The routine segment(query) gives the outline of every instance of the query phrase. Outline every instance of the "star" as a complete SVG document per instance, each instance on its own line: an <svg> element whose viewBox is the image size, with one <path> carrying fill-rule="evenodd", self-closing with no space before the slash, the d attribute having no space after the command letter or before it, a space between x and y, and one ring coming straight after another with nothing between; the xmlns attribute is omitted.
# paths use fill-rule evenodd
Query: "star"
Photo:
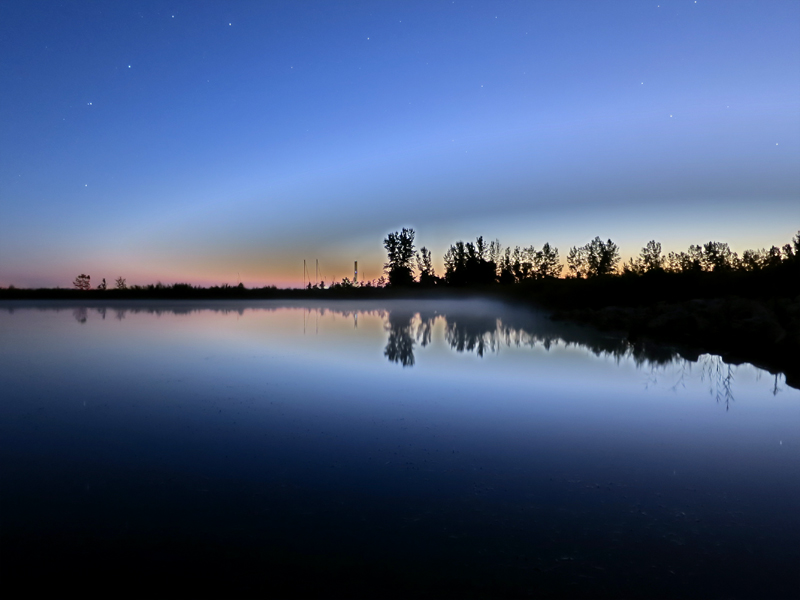
<svg viewBox="0 0 800 600"><path fill-rule="evenodd" d="M128 65L129 70L131 67L131 65Z"/></svg>

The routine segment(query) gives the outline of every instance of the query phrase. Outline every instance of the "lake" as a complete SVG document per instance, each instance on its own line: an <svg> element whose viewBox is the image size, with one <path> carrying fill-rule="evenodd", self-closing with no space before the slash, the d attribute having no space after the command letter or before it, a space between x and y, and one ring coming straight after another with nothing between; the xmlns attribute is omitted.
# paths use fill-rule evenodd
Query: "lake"
<svg viewBox="0 0 800 600"><path fill-rule="evenodd" d="M0 303L0 477L3 582L24 581L27 590L79 588L84 594L174 596L183 593L246 596L615 597L782 598L800 595L800 393L778 377L748 365L732 366L709 354L689 363L662 346L636 346L579 326L553 322L543 314L491 300L330 302L130 302L111 305L50 302Z"/></svg>

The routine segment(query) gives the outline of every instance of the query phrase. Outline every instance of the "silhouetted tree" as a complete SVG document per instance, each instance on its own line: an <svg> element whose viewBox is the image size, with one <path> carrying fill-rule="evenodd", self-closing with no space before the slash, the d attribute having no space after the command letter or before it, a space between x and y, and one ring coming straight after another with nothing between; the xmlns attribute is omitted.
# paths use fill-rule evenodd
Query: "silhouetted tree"
<svg viewBox="0 0 800 600"><path fill-rule="evenodd" d="M387 273L390 285L395 286L399 286L410 285L414 283L413 270L413 261L415 256L414 247L414 243L415 233L413 229L403 228L401 232L390 233L384 241L384 245L387 251L388 257L388 262L384 265Z"/></svg>
<svg viewBox="0 0 800 600"><path fill-rule="evenodd" d="M437 279L432 263L431 251L424 247L423 246L416 256L416 265L419 272L419 283L426 287L435 286Z"/></svg>
<svg viewBox="0 0 800 600"><path fill-rule="evenodd" d="M782 263L784 259L790 259L791 257L785 253L782 253L781 249L773 245L769 250L763 251L762 264L762 268L772 268L776 267Z"/></svg>
<svg viewBox="0 0 800 600"><path fill-rule="evenodd" d="M644 269L640 259L637 257L631 257L628 262L623 264L622 269L623 274L628 275L632 275L639 276L644 273Z"/></svg>
<svg viewBox="0 0 800 600"><path fill-rule="evenodd" d="M351 281L348 277L344 277L341 282L335 283L330 284L330 289L347 289L352 288L359 287L356 282Z"/></svg>
<svg viewBox="0 0 800 600"><path fill-rule="evenodd" d="M547 277L559 277L563 267L559 262L559 250L546 243L541 250L537 251L533 245L522 249L518 246L513 248L507 247L504 252L498 254L499 258L497 262L498 280L501 284L508 284L533 279L541 279Z"/></svg>
<svg viewBox="0 0 800 600"><path fill-rule="evenodd" d="M743 252L741 263L742 270L749 271L757 271L762 269L766 251L764 249L758 250L752 250L748 249Z"/></svg>
<svg viewBox="0 0 800 600"><path fill-rule="evenodd" d="M605 242L597 237L583 247L571 247L567 257L567 265L575 278L592 277L611 274L615 272L620 259L618 247L610 239Z"/></svg>
<svg viewBox="0 0 800 600"><path fill-rule="evenodd" d="M511 248L507 247L504 252L499 261L498 267L499 273L498 280L501 285L509 285L516 282L516 277L511 252Z"/></svg>
<svg viewBox="0 0 800 600"><path fill-rule="evenodd" d="M107 286L105 278L103 278L102 281L97 287L98 290L106 290L107 288Z"/></svg>
<svg viewBox="0 0 800 600"><path fill-rule="evenodd" d="M80 274L73 282L74 287L80 290L84 291L89 290L91 286L90 283L90 276L85 274Z"/></svg>
<svg viewBox="0 0 800 600"><path fill-rule="evenodd" d="M662 255L662 244L651 239L641 251L639 256L644 272L646 272L663 269L665 259Z"/></svg>
<svg viewBox="0 0 800 600"><path fill-rule="evenodd" d="M578 247L572 246L569 251L566 259L568 268L571 273L572 277L580 279L588 276L589 270L586 246Z"/></svg>
<svg viewBox="0 0 800 600"><path fill-rule="evenodd" d="M445 278L448 284L453 286L486 285L496 281L497 264L489 259L490 255L495 255L499 254L499 243L493 248L494 242L488 246L481 235L475 243L458 241L450 247L444 255L445 270Z"/></svg>
<svg viewBox="0 0 800 600"><path fill-rule="evenodd" d="M533 272L537 278L554 278L559 276L563 268L559 261L559 254L557 248L551 247L549 243L545 243L540 251L536 251L533 260Z"/></svg>
<svg viewBox="0 0 800 600"><path fill-rule="evenodd" d="M630 274L640 275L647 272L658 270L663 270L666 259L661 254L661 243L651 240L642 249L638 257L632 257L623 267L623 273Z"/></svg>
<svg viewBox="0 0 800 600"><path fill-rule="evenodd" d="M116 282L116 289L118 289L122 290L127 289L126 280L120 276L116 279L115 284Z"/></svg>
<svg viewBox="0 0 800 600"><path fill-rule="evenodd" d="M491 263L495 265L496 270L501 257L502 252L502 248L500 243L498 239L496 239L489 244L488 256L487 260Z"/></svg>
<svg viewBox="0 0 800 600"><path fill-rule="evenodd" d="M688 252L681 252L679 253L669 252L666 263L668 271L675 272L681 272L685 273L701 271L703 267L703 249L698 245L690 245Z"/></svg>
<svg viewBox="0 0 800 600"><path fill-rule="evenodd" d="M535 253L533 246L526 248L521 248L517 245L513 251L513 257L512 264L516 280L519 282L531 278L533 270L533 257Z"/></svg>
<svg viewBox="0 0 800 600"><path fill-rule="evenodd" d="M620 259L618 247L610 239L604 242L598 237L585 246L586 250L586 258L588 265L588 275L591 277L611 274L615 272Z"/></svg>
<svg viewBox="0 0 800 600"><path fill-rule="evenodd" d="M775 268L783 262L785 254L780 248L773 246L768 250L764 249L756 250L749 249L744 251L741 258L738 263L738 268L749 272Z"/></svg>
<svg viewBox="0 0 800 600"><path fill-rule="evenodd" d="M445 267L445 276L446 282L450 285L460 286L466 284L466 275L467 253L466 246L463 241L457 241L446 251L443 258Z"/></svg>
<svg viewBox="0 0 800 600"><path fill-rule="evenodd" d="M800 230L797 234L792 240L792 244L784 244L783 250L784 260L788 261L792 263L800 263Z"/></svg>
<svg viewBox="0 0 800 600"><path fill-rule="evenodd" d="M715 242L711 241L703 245L702 264L703 270L708 271L725 271L733 269L736 265L738 261L738 257L736 253L732 252L727 243Z"/></svg>

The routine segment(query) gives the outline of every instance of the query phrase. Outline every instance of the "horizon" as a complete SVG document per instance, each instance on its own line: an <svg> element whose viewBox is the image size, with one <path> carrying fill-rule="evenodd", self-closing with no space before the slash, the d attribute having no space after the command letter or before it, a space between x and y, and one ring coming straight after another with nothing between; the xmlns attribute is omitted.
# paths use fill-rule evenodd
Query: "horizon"
<svg viewBox="0 0 800 600"><path fill-rule="evenodd" d="M324 270L320 267L317 271L318 263L311 264L307 259L302 266L303 273L300 284L277 285L273 283L259 284L249 284L237 278L237 283L208 281L192 282L187 280L138 282L128 281L126 277L119 276L127 288L142 288L150 286L161 286L170 287L176 285L190 285L196 288L235 287L241 285L246 289L262 289L273 288L289 290L302 290L309 286L320 287L324 289L348 280L349 284L363 285L387 285L389 281L388 277L390 270L383 265L378 276L374 277L364 277L362 268L358 266L358 276L350 278L347 274L341 278L324 278ZM744 250L763 251L775 248L784 260L793 256L800 238L800 229L787 244L772 244L763 248L748 248ZM612 272L619 275L624 273L623 267L631 266L631 260L642 261L640 253L628 253L618 252L619 262ZM559 274L555 279L564 279L575 278L575 274L570 272L566 258L567 251L562 253L560 249L554 248L559 254ZM100 282L104 282L110 290L114 288L117 277L106 278L101 276L95 278L93 284L88 289L106 289L96 287ZM678 255L685 254L689 247L675 251L662 251L659 242L659 254L665 262L664 270L670 270L666 265L670 254L674 253ZM743 264L736 262L743 258L742 253L734 248L730 248L733 260L731 267L738 269L746 268ZM41 287L37 289L75 289L77 279L88 276L91 281L91 274L85 273L80 273L70 286L55 285L49 288ZM435 275L443 281L447 270L443 267L435 270ZM0 284L0 289L25 289L25 287L11 284L6 286ZM419 277L419 267L413 266L412 275L416 281ZM705 253L704 243L692 246ZM502 265L499 261L495 266L499 274ZM418 257L423 246L416 246ZM708 244L720 243L716 240L709 240ZM355 263L350 275L355 275ZM645 253L647 248L641 247L641 253ZM475 242L468 240L458 240L467 243ZM576 245L569 248L583 249ZM500 245L501 253L506 249ZM440 256L437 263L443 263ZM787 253L786 246L791 248ZM488 244L492 240L485 240ZM518 248L523 251L527 248ZM509 250L515 250L511 246ZM541 247L533 249L541 250Z"/></svg>
<svg viewBox="0 0 800 600"><path fill-rule="evenodd" d="M0 287L69 287L80 272L110 283L121 275L132 285L184 282L194 285L302 286L302 262L320 260L326 282L351 276L358 260L360 281L383 275L385 235L407 226L417 231L416 246L430 249L440 276L444 251L457 240L498 239L503 246L556 245L563 263L568 249L598 237L615 241L625 262L651 240L662 242L664 254L711 241L726 242L735 252L789 243L800 227L800 2L660 1L651 2L486 4L481 2L320 4L68 2L60 6L3 2L0 134L5 142L0 150Z"/></svg>

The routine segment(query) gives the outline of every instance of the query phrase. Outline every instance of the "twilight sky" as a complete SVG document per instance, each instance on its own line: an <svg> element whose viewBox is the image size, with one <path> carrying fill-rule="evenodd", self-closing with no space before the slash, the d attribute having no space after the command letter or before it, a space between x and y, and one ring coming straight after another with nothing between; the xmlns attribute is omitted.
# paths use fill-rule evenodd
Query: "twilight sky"
<svg viewBox="0 0 800 600"><path fill-rule="evenodd" d="M617 241L626 257L654 238L670 251L715 239L738 250L786 243L800 227L800 3L796 1L719 2L707 0L444 2L122 2L0 2L0 285L69 287L77 273L89 273L94 281L124 276L130 284L185 281L198 284L301 285L303 259L319 259L324 278L350 276L356 259L363 277L378 278L385 258L382 241L387 232L407 226L417 229L417 245L432 248L437 266L450 243L483 235L507 245L555 244L562 254L597 235Z"/></svg>

